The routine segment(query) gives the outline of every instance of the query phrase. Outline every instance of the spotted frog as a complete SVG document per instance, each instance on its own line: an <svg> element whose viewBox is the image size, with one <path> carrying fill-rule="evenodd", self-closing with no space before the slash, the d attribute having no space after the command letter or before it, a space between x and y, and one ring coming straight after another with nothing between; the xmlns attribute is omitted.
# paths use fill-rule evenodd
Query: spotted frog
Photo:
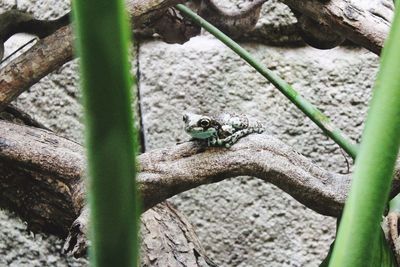
<svg viewBox="0 0 400 267"><path fill-rule="evenodd" d="M216 116L199 115L192 113L185 113L183 116L183 122L185 123L184 130L194 139L206 140L209 146L221 146L229 148L241 138L253 133L263 133L265 130L264 126L258 121L241 114L227 113L222 113Z"/></svg>

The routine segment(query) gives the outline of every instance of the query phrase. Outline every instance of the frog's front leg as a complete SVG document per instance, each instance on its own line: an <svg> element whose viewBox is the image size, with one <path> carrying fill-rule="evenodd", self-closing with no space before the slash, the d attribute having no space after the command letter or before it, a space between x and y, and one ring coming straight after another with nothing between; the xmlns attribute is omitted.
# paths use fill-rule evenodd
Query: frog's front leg
<svg viewBox="0 0 400 267"><path fill-rule="evenodd" d="M241 138L251 133L252 132L248 129L242 129L244 130L240 130L227 137L223 139L219 139L218 141L218 145L224 146L227 148L231 147L234 144Z"/></svg>
<svg viewBox="0 0 400 267"><path fill-rule="evenodd" d="M208 139L208 146L214 146L218 144L218 140L219 140L217 137L213 136L209 138Z"/></svg>

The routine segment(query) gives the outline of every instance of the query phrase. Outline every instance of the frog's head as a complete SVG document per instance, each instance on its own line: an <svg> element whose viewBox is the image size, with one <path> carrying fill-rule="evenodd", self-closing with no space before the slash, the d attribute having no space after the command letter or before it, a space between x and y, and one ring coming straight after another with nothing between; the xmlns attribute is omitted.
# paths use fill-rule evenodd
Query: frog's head
<svg viewBox="0 0 400 267"><path fill-rule="evenodd" d="M183 120L185 124L184 128L186 132L194 138L201 139L206 139L217 135L218 125L213 118L209 117L210 116L199 115L191 113L185 113L183 116Z"/></svg>

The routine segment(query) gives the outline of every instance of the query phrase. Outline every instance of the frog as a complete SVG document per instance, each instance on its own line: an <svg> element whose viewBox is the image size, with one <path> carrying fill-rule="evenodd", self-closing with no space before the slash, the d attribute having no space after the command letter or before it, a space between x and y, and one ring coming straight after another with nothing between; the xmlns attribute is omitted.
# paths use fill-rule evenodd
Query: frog
<svg viewBox="0 0 400 267"><path fill-rule="evenodd" d="M226 112L215 115L203 115L192 113L183 113L184 130L192 137L192 140L205 140L208 146L224 147L229 148L236 143L242 138L250 134L256 133L260 134L265 131L264 125L260 122L246 115Z"/></svg>

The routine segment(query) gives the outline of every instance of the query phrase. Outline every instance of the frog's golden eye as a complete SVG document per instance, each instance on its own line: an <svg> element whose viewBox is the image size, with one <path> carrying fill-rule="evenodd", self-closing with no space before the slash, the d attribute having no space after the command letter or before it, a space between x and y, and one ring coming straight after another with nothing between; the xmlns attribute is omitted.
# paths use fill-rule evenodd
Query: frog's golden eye
<svg viewBox="0 0 400 267"><path fill-rule="evenodd" d="M210 126L210 120L208 119L203 118L203 120L202 118L199 122L199 125L203 127L207 127Z"/></svg>

